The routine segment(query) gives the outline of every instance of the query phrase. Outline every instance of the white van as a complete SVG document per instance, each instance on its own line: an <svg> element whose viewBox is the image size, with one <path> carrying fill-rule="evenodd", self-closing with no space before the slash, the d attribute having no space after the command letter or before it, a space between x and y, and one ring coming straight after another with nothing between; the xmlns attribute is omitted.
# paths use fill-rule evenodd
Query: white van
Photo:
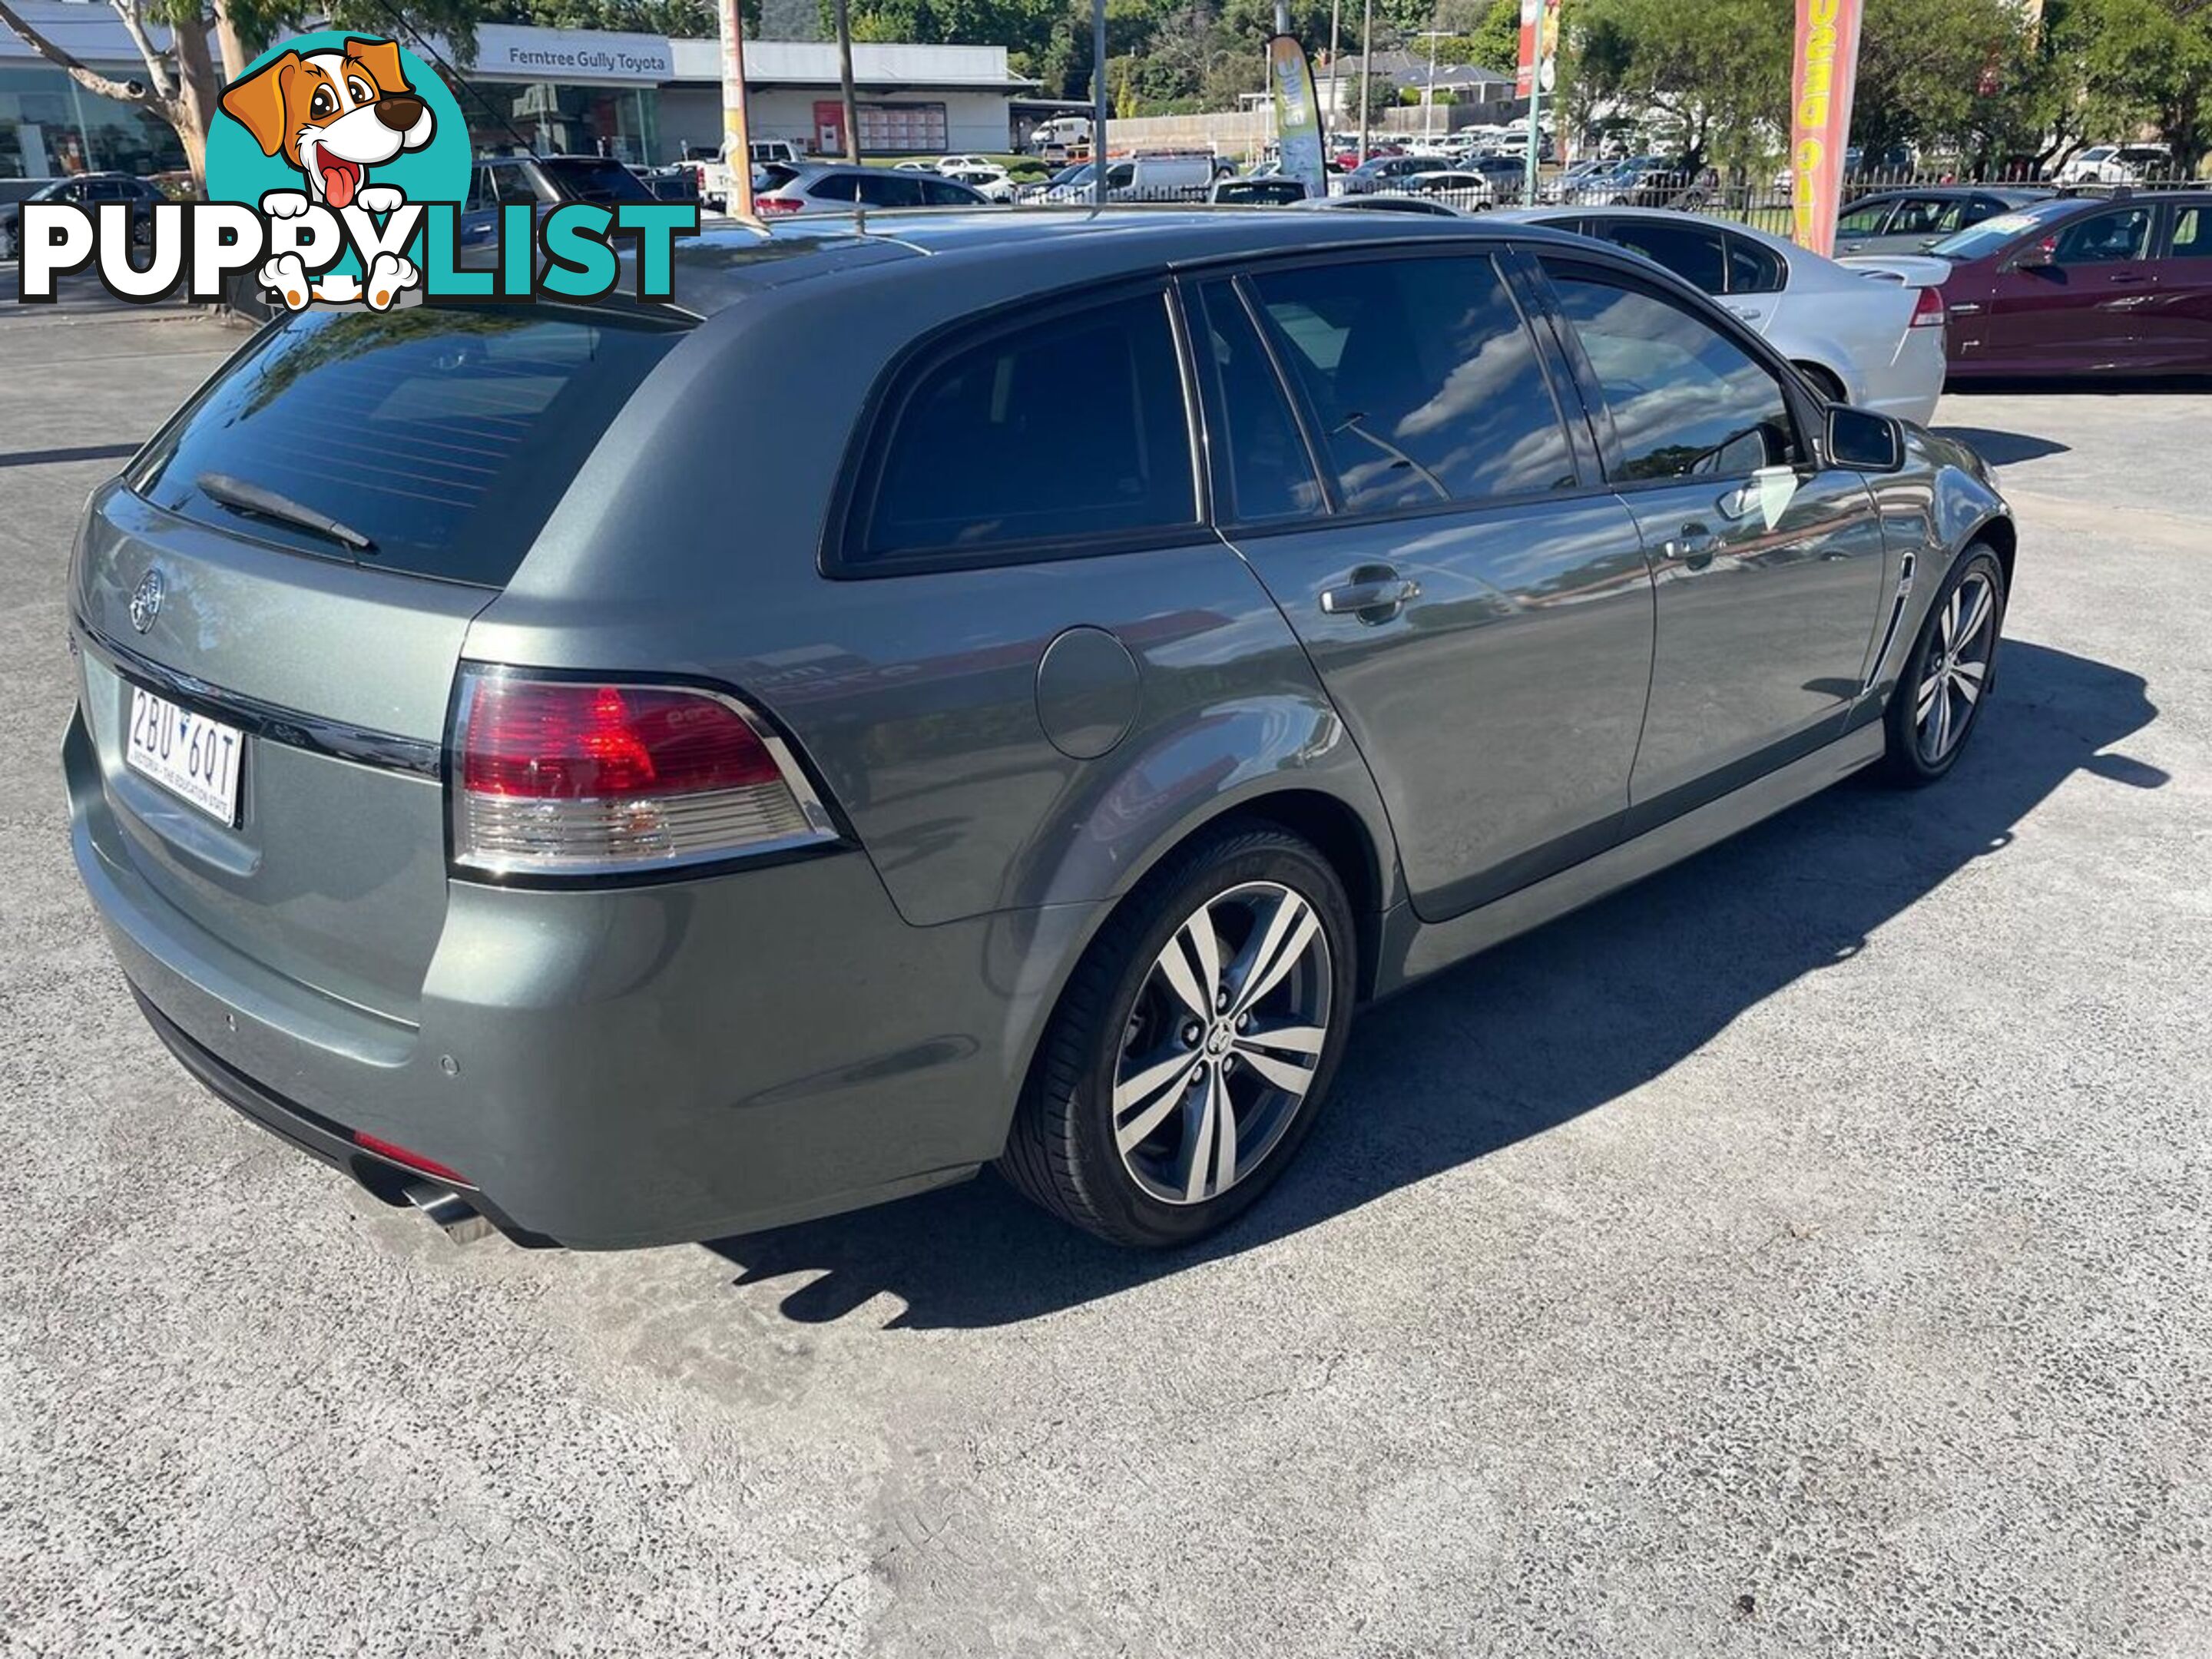
<svg viewBox="0 0 2212 1659"><path fill-rule="evenodd" d="M1071 115L1048 119L1032 131L1030 140L1030 152L1048 159L1064 159L1071 150L1087 150L1092 140L1092 121L1088 116Z"/></svg>
<svg viewBox="0 0 2212 1659"><path fill-rule="evenodd" d="M1172 154L1139 155L1127 160L1109 162L1106 182L1108 200L1118 202L1206 200L1217 173L1216 158L1209 152L1183 152Z"/></svg>

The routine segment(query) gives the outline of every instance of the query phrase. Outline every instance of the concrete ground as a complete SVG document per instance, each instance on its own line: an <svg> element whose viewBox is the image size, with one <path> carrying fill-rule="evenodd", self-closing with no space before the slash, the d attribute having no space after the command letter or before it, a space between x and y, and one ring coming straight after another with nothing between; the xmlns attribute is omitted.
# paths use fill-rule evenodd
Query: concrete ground
<svg viewBox="0 0 2212 1659"><path fill-rule="evenodd" d="M1303 1161L1254 1217L1195 1256L1132 1258L1060 1231L991 1180L872 1213L702 1248L600 1258L453 1245L246 1127L191 1085L143 1030L95 933L69 860L55 750L69 704L63 565L82 497L235 341L203 321L53 314L0 328L0 1651L11 1655L2203 1655L2212 1642L2212 636L2203 506L2212 398L2205 391L1952 397L1942 414L2002 462L2024 534L1998 699L1955 776L1917 797L1846 786L1683 867L1374 1012Z"/></svg>

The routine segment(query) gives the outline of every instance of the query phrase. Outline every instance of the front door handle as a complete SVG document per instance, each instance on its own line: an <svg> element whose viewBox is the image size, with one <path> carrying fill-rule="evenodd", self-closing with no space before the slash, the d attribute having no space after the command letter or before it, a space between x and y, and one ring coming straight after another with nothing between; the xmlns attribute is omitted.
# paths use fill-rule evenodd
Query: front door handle
<svg viewBox="0 0 2212 1659"><path fill-rule="evenodd" d="M1684 525L1676 537L1667 544L1663 550L1668 560L1680 562L1692 571L1701 570L1711 564L1719 540L1703 523L1692 522Z"/></svg>
<svg viewBox="0 0 2212 1659"><path fill-rule="evenodd" d="M1419 585L1387 565L1368 565L1353 569L1346 583L1324 590L1320 596L1320 609L1330 616L1355 615L1362 623L1376 623L1393 619L1407 602L1419 596Z"/></svg>

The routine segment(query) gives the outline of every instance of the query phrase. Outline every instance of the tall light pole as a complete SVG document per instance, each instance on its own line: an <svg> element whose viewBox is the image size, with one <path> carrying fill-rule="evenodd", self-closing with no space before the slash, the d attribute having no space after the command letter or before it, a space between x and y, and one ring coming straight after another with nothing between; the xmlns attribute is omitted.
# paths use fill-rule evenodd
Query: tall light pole
<svg viewBox="0 0 2212 1659"><path fill-rule="evenodd" d="M1426 88L1425 92L1423 137L1425 143L1432 138L1437 39L1444 31L1431 28L1422 32L1427 39L1429 46Z"/></svg>
<svg viewBox="0 0 2212 1659"><path fill-rule="evenodd" d="M724 125L723 155L730 182L726 206L734 217L752 218L754 214L747 106L739 0L720 0L720 16L722 94Z"/></svg>
<svg viewBox="0 0 2212 1659"><path fill-rule="evenodd" d="M839 50L846 161L857 165L860 160L857 105L853 63L853 46L849 18L848 0L835 0L834 18Z"/></svg>
<svg viewBox="0 0 2212 1659"><path fill-rule="evenodd" d="M1360 125L1356 164L1362 165L1366 161L1370 137L1370 102L1369 88L1371 64L1373 0L1364 0L1362 40L1362 64L1359 79Z"/></svg>
<svg viewBox="0 0 2212 1659"><path fill-rule="evenodd" d="M1325 149L1328 129L1341 125L1341 112L1339 99L1339 32L1341 0L1332 0L1329 49L1329 84L1328 114L1324 126ZM1327 155L1324 159L1324 183L1326 179Z"/></svg>
<svg viewBox="0 0 2212 1659"><path fill-rule="evenodd" d="M1102 207L1105 204L1107 173L1106 131L1108 111L1107 69L1107 20L1106 0L1093 0L1094 79L1093 134L1091 146L1094 205Z"/></svg>

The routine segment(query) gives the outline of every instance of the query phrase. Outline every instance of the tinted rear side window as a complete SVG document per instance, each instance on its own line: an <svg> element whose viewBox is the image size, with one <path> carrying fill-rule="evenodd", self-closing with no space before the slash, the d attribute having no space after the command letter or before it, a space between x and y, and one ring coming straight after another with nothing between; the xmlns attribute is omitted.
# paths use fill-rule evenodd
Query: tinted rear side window
<svg viewBox="0 0 2212 1659"><path fill-rule="evenodd" d="M682 329L605 310L421 306L386 313L308 311L277 330L209 387L131 483L155 504L216 527L282 541L315 554L350 557L340 545L264 517L242 518L202 491L197 481L211 475L240 481L339 521L375 543L364 564L483 586L503 585L579 466L647 373L682 337Z"/></svg>
<svg viewBox="0 0 2212 1659"><path fill-rule="evenodd" d="M1724 239L1729 259L1729 293L1747 294L1779 292L1786 286L1787 265L1782 255L1772 248L1731 234Z"/></svg>
<svg viewBox="0 0 2212 1659"><path fill-rule="evenodd" d="M1260 337L1231 284L1214 282L1200 291L1198 351L1208 405L1217 478L1225 478L1228 501L1222 503L1222 518L1244 523L1311 516L1322 511L1323 497L1307 450Z"/></svg>
<svg viewBox="0 0 2212 1659"><path fill-rule="evenodd" d="M1197 515L1188 424L1176 351L1163 294L1152 293L1016 327L925 362L891 401L892 425L874 460L857 532L844 553L848 562L867 562L1033 547L1041 555L1194 524Z"/></svg>
<svg viewBox="0 0 2212 1659"><path fill-rule="evenodd" d="M1725 264L1721 234L1694 226L1634 221L1615 220L1601 222L1597 233L1605 240L1650 258L1707 294L1723 292Z"/></svg>
<svg viewBox="0 0 2212 1659"><path fill-rule="evenodd" d="M1353 511L1386 510L1572 488L1577 481L1568 441L1534 343L1497 269L1487 257L1464 255L1328 264L1256 272L1251 287L1313 414L1316 437L1334 465L1345 506Z"/></svg>

